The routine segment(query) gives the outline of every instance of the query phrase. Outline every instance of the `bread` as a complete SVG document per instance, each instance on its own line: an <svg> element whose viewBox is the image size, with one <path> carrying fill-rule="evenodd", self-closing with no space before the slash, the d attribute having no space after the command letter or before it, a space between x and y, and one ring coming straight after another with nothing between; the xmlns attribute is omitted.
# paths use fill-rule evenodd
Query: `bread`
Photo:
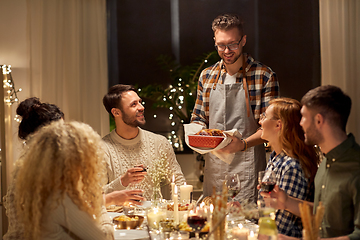
<svg viewBox="0 0 360 240"><path fill-rule="evenodd" d="M212 201L212 197L208 196L206 197L201 201L207 206L210 206L213 202Z"/></svg>
<svg viewBox="0 0 360 240"><path fill-rule="evenodd" d="M194 135L210 136L224 136L223 130L215 129L203 129L201 130Z"/></svg>
<svg viewBox="0 0 360 240"><path fill-rule="evenodd" d="M106 208L107 212L115 212L119 213L123 212L123 207L121 206L115 205L111 205L107 207Z"/></svg>

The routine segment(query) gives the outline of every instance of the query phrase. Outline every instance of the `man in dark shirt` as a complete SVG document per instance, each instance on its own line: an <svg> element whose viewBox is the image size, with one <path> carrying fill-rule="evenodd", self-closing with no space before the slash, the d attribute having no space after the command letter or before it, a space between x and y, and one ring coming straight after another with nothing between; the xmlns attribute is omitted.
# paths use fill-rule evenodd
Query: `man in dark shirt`
<svg viewBox="0 0 360 240"><path fill-rule="evenodd" d="M323 159L320 165L315 178L315 199L314 203L306 202L312 206L314 211L321 201L325 208L325 212L319 233L320 237L325 238L336 238L340 240L351 240L360 239L360 147L355 141L353 134L346 135L346 125L351 107L351 100L340 88L328 85L318 87L309 91L302 99L303 106L301 111L302 117L300 124L303 128L305 133L305 143L312 145L318 145L324 155ZM303 201L286 195L282 190L275 186L275 189L269 194L261 193L265 197L278 198L278 208L287 210L295 214L300 216L299 209L299 203ZM290 239L290 237L281 235L280 239Z"/></svg>

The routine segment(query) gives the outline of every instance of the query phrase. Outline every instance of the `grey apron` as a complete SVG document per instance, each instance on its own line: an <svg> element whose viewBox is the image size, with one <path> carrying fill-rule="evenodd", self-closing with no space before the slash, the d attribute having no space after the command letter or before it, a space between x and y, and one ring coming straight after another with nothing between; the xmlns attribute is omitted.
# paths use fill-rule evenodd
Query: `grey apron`
<svg viewBox="0 0 360 240"><path fill-rule="evenodd" d="M203 191L204 189L204 196L211 196L213 189L215 185L217 193L221 191L223 181L227 173L238 173L241 183L241 191L235 198L236 202L246 199L255 202L257 198L257 178L258 172L265 169L266 163L264 146L262 144L254 147L250 147L244 152L237 152L234 159L231 164L227 164L211 153L207 154L205 163L204 180ZM229 84L217 84L215 89L211 89L209 104L209 129L214 129L226 130L237 129L241 134L244 139L256 132L258 125L254 118L252 111L248 111L249 117L247 115L247 110L245 94L249 94L243 89L243 81L239 83Z"/></svg>

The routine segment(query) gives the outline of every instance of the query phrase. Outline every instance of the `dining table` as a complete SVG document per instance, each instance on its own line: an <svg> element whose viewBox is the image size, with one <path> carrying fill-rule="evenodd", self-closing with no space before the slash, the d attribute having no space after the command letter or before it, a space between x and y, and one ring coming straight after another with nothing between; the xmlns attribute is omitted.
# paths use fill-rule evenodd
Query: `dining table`
<svg viewBox="0 0 360 240"><path fill-rule="evenodd" d="M145 218L143 223L140 228L127 230L128 229L118 229L116 225L114 225L114 236L115 240L163 240L164 238L161 234L159 230L148 231L147 224L146 214L144 214ZM229 234L231 234L231 228L237 228L240 226L246 228L248 232L246 239L249 240L257 240L258 225L252 221L247 220L242 216L232 216L228 215L226 218L228 229ZM110 216L111 222L115 217L126 214L123 212L108 212L109 218ZM192 236L191 234L185 235L181 235L181 232L176 232L176 237L179 233L179 238L171 238L174 239L187 239ZM202 234L201 237L206 238L207 234Z"/></svg>

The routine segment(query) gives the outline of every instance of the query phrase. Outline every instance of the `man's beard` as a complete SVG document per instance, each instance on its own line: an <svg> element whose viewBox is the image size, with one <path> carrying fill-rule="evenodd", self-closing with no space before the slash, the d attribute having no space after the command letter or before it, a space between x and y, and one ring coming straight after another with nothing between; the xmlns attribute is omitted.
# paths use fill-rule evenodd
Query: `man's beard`
<svg viewBox="0 0 360 240"><path fill-rule="evenodd" d="M323 136L315 127L314 123L312 123L310 127L307 129L304 142L305 142L305 144L312 146L321 144L323 141Z"/></svg>
<svg viewBox="0 0 360 240"><path fill-rule="evenodd" d="M137 120L136 117L132 117L123 112L122 113L122 119L124 123L132 127L136 127L145 125L146 121L145 122L145 117L143 116L144 118L144 120L142 121ZM143 112L138 112L137 114L141 113L143 114Z"/></svg>
<svg viewBox="0 0 360 240"><path fill-rule="evenodd" d="M224 53L221 58L222 58L223 61L227 64L233 64L240 58L242 53L241 53L238 55L234 55L234 59L230 62L228 62L226 61L224 55L226 54Z"/></svg>

